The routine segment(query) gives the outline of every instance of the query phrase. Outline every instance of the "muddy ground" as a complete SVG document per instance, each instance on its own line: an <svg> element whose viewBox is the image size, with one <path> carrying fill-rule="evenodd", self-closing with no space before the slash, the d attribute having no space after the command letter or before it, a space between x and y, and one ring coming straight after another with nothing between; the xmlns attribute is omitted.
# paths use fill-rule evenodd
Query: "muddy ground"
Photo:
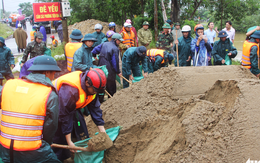
<svg viewBox="0 0 260 163"><path fill-rule="evenodd" d="M258 101L260 94L260 81L251 74L249 70L238 66L215 66L213 67L190 67L174 68L176 67L163 68L144 79L140 82L134 84L129 88L118 91L113 98L106 101L101 107L104 113L105 127L108 128L119 126L123 127L118 137L114 142L114 146L106 151L104 161L109 163L122 162L228 162L246 162L249 158L252 160L260 160L259 154L260 148L260 126ZM90 135L98 131L89 116L86 120Z"/></svg>

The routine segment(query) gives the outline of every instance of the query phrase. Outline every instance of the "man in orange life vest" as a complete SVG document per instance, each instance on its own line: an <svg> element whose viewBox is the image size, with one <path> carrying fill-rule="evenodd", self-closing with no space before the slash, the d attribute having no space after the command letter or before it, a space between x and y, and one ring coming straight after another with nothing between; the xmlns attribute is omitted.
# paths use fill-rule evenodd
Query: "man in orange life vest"
<svg viewBox="0 0 260 163"><path fill-rule="evenodd" d="M50 36L50 37L52 40L52 45L53 47L57 47L58 45L58 40L54 38L56 37L53 35Z"/></svg>
<svg viewBox="0 0 260 163"><path fill-rule="evenodd" d="M80 140L85 139L89 137L87 127L84 118L83 114L87 115L90 114L94 122L97 126L100 132L105 132L104 123L102 116L102 111L100 108L100 103L98 97L96 94L104 91L106 84L107 80L105 75L103 71L99 69L93 69L83 72L79 71L75 71L65 75L58 78L53 82L58 92L59 98L59 116L58 129L53 140L54 143L67 145L71 146L75 146L72 140ZM59 160L62 161L70 157L70 150L64 149L52 148L58 157ZM88 109L88 112L84 111L82 114L81 109L82 107L83 109L86 105Z"/></svg>
<svg viewBox="0 0 260 163"><path fill-rule="evenodd" d="M255 31L250 37L250 39L245 41L243 45L242 58L242 66L246 67L246 68L250 69L251 72L258 77L260 76L260 71L258 67L259 48L260 35L260 31Z"/></svg>
<svg viewBox="0 0 260 163"><path fill-rule="evenodd" d="M33 42L35 38L36 32L37 34L36 30L36 26L33 26L32 29L31 33L30 31L30 36L31 42Z"/></svg>
<svg viewBox="0 0 260 163"><path fill-rule="evenodd" d="M74 54L82 45L81 38L82 40L83 36L80 30L76 29L74 29L70 35L71 41L72 42L67 43L65 46L65 54L67 62L67 67L68 71L72 72L71 71L71 69L73 62L73 58Z"/></svg>
<svg viewBox="0 0 260 163"><path fill-rule="evenodd" d="M1 123L0 146L0 158L2 158L3 162L60 162L50 147L53 137L58 126L58 115L59 111L58 104L58 96L54 87L51 82L54 78L55 71L61 71L56 62L55 59L49 56L40 56L35 59L33 64L28 70L33 72L27 76L25 76L21 79L13 79L6 82L1 93L1 106L2 112Z"/></svg>
<svg viewBox="0 0 260 163"><path fill-rule="evenodd" d="M148 73L154 73L152 72L156 71L162 67L167 67L169 62L170 65L171 64L173 59L174 59L174 58L173 54L169 53L165 50L157 49L149 49L151 50L147 50L148 62Z"/></svg>
<svg viewBox="0 0 260 163"><path fill-rule="evenodd" d="M124 49L122 49L121 57L122 57L124 53L126 50L126 49L130 47L136 47L135 35L131 28L132 26L131 24L126 22L125 24L124 22L124 26L121 33L120 33L121 35L124 40L122 43L125 45L127 45L127 48Z"/></svg>

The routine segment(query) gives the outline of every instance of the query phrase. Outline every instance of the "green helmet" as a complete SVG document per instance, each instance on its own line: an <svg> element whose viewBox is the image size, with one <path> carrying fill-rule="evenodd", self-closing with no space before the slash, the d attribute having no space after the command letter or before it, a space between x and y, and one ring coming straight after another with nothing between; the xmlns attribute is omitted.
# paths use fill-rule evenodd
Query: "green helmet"
<svg viewBox="0 0 260 163"><path fill-rule="evenodd" d="M143 25L148 25L149 26L150 25L146 20L145 22L144 20Z"/></svg>
<svg viewBox="0 0 260 163"><path fill-rule="evenodd" d="M115 33L112 35L112 39L117 39L121 41L125 41L124 40L120 34L119 33Z"/></svg>
<svg viewBox="0 0 260 163"><path fill-rule="evenodd" d="M43 34L39 31L38 31L35 36L35 38L42 39L43 39Z"/></svg>
<svg viewBox="0 0 260 163"><path fill-rule="evenodd" d="M62 70L58 67L57 63L54 58L50 56L42 55L43 56L39 56L34 60L33 65L26 71L54 71L58 72Z"/></svg>
<svg viewBox="0 0 260 163"><path fill-rule="evenodd" d="M162 28L172 29L171 28L171 26L167 23L165 23Z"/></svg>

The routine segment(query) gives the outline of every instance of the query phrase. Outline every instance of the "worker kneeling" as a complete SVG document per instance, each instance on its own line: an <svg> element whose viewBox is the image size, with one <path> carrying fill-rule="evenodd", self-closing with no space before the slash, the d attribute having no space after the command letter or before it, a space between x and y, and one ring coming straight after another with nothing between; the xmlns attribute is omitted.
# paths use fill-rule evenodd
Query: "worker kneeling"
<svg viewBox="0 0 260 163"><path fill-rule="evenodd" d="M148 73L154 73L152 72L156 71L162 67L167 67L169 62L169 64L171 64L173 59L174 59L173 54L166 52L168 51L157 49L149 49L151 50L147 50L147 55L149 60L148 63Z"/></svg>
<svg viewBox="0 0 260 163"><path fill-rule="evenodd" d="M27 70L33 72L27 76L25 76L21 79L14 79L8 80L3 88L1 96L1 106L2 112L0 142L0 156L4 162L60 162L51 148L52 140L58 125L58 115L59 111L58 104L58 97L54 87L51 82L54 78L55 71L61 71L53 57L47 56L38 56L35 60L32 66Z"/></svg>
<svg viewBox="0 0 260 163"><path fill-rule="evenodd" d="M142 67L144 71L144 77L146 77L148 72L148 67L147 65L148 61L146 53L147 49L143 46L139 46L141 47L132 47L127 49L123 56L122 61L122 75L128 80L134 80L133 76L138 77L142 76L142 73L139 67L139 63L142 62ZM127 81L123 80L123 88L127 88L129 85L129 83ZM133 74L133 75L132 77L132 72Z"/></svg>
<svg viewBox="0 0 260 163"><path fill-rule="evenodd" d="M95 124L97 125L100 132L105 132L104 123L102 116L102 111L100 108L100 103L98 97L96 94L104 91L107 82L106 77L103 71L99 69L92 69L85 72L77 71L64 75L58 78L53 82L58 92L59 98L59 118L58 129L52 142L59 144L68 145L72 147L75 146L72 140L81 140L85 139L89 137L87 128L81 108L87 106L89 113L84 112L85 116L86 115L90 114ZM64 149L52 148L58 157L58 159L62 161L70 157L70 151L68 149ZM74 152L73 149L71 152Z"/></svg>

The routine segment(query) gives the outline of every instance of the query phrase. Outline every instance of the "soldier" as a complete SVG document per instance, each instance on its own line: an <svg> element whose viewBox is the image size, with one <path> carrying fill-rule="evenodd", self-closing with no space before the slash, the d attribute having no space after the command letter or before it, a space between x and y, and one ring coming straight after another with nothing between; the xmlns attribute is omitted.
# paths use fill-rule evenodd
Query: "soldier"
<svg viewBox="0 0 260 163"><path fill-rule="evenodd" d="M170 53L171 51L172 46L173 48L173 37L171 33L170 33L168 29L171 29L171 26L167 23L165 23L162 28L163 28L163 29L162 33L161 31L158 37L158 39L156 43L156 45L157 49L161 49L165 50Z"/></svg>
<svg viewBox="0 0 260 163"><path fill-rule="evenodd" d="M143 28L139 29L137 34L139 41L139 46L144 46L148 49L149 47L150 42L151 44L152 38L152 34L150 30L147 28L149 28L149 24L146 20L143 24Z"/></svg>
<svg viewBox="0 0 260 163"><path fill-rule="evenodd" d="M21 63L21 68L27 60L28 58L29 52L30 54L30 59L40 55L43 55L46 49L47 49L46 47L46 43L41 40L43 40L43 36L41 32L37 32L37 34L35 36L35 40L27 45L27 46L24 52Z"/></svg>

